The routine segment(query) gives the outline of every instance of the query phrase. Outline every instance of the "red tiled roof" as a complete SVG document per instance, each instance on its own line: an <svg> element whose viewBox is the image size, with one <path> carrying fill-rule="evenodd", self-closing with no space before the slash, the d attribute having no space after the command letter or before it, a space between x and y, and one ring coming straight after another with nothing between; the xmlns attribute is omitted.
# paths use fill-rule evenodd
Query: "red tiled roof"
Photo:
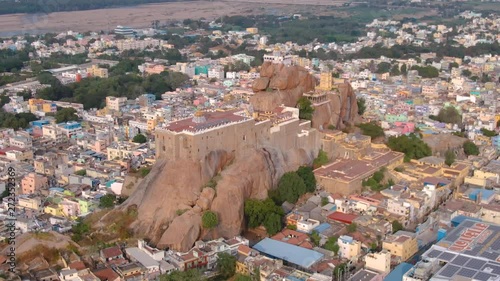
<svg viewBox="0 0 500 281"><path fill-rule="evenodd" d="M328 214L328 218L335 221L339 221L340 222L349 224L353 222L357 217L357 215L352 214L348 214L340 212L335 212L329 215Z"/></svg>
<svg viewBox="0 0 500 281"><path fill-rule="evenodd" d="M119 276L117 273L110 268L104 268L106 269L101 269L93 272L95 276L99 278L102 281L110 281L115 280L120 277Z"/></svg>
<svg viewBox="0 0 500 281"><path fill-rule="evenodd" d="M238 248L238 252L244 255L248 256L250 254L251 250L251 248L245 245L240 245Z"/></svg>
<svg viewBox="0 0 500 281"><path fill-rule="evenodd" d="M188 131L195 132L201 130L207 129L214 126L218 126L222 125L226 123L230 123L242 121L246 119L246 117L233 114L240 110L231 110L229 111L203 112L203 115L206 120L201 123L197 123L193 122L193 117L169 123L166 128L171 131L177 132Z"/></svg>
<svg viewBox="0 0 500 281"><path fill-rule="evenodd" d="M87 268L83 262L79 261L78 262L74 262L69 264L68 267L71 269L82 270Z"/></svg>
<svg viewBox="0 0 500 281"><path fill-rule="evenodd" d="M107 258L111 258L116 257L124 255L118 246L113 246L115 247L110 247L102 250L103 257L107 259Z"/></svg>

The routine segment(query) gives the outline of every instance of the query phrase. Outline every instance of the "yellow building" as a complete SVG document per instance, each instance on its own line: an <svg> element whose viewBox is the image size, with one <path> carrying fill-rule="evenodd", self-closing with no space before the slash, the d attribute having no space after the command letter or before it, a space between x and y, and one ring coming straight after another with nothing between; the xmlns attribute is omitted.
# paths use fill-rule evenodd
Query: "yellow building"
<svg viewBox="0 0 500 281"><path fill-rule="evenodd" d="M101 68L97 65L93 65L89 68L87 68L87 73L91 76L103 78L108 78L108 69L104 68Z"/></svg>
<svg viewBox="0 0 500 281"><path fill-rule="evenodd" d="M148 119L147 122L147 126L149 132L154 131L155 128L158 123L156 118L152 119Z"/></svg>
<svg viewBox="0 0 500 281"><path fill-rule="evenodd" d="M36 211L40 210L42 206L41 201L38 197L32 198L24 198L20 197L18 201L18 205L20 206L18 207L31 209Z"/></svg>
<svg viewBox="0 0 500 281"><path fill-rule="evenodd" d="M415 233L408 232L404 231L399 231L394 234L387 237L387 238L383 243L383 249L386 250L393 256L400 258L401 261L405 261L417 253L418 249L418 245Z"/></svg>
<svg viewBox="0 0 500 281"><path fill-rule="evenodd" d="M259 32L258 28L254 27L250 27L246 29L246 31L252 34L257 34Z"/></svg>
<svg viewBox="0 0 500 281"><path fill-rule="evenodd" d="M59 206L55 204L51 204L51 205L45 207L44 209L44 213L49 214L53 216L63 216L63 214L62 210Z"/></svg>
<svg viewBox="0 0 500 281"><path fill-rule="evenodd" d="M389 273L391 270L391 254L387 251L383 250L383 251L376 253L371 253L367 255L366 254L364 258L365 262L365 267L368 269L383 273Z"/></svg>
<svg viewBox="0 0 500 281"><path fill-rule="evenodd" d="M329 91L332 89L334 81L333 82L333 77L331 72L324 72L320 74L320 83L318 87L316 88L319 90Z"/></svg>
<svg viewBox="0 0 500 281"><path fill-rule="evenodd" d="M499 173L495 173L491 171L479 170L474 170L474 173L472 177L466 177L465 179L465 183L485 187L488 179L492 179L496 178Z"/></svg>

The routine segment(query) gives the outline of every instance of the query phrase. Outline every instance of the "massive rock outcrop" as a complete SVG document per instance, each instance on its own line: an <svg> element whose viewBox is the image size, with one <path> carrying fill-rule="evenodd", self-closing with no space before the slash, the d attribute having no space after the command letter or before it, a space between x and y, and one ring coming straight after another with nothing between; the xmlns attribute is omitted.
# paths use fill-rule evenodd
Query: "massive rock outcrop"
<svg viewBox="0 0 500 281"><path fill-rule="evenodd" d="M254 95L249 99L255 110L262 111L270 111L283 104L291 107L295 107L299 99L306 93L314 93L317 82L316 78L312 75L304 68L297 66L287 66L266 62L261 66L260 77L254 81L253 87ZM326 128L330 125L334 125L337 129L341 129L356 122L358 117L358 109L355 94L350 84L346 83L336 84L336 90L319 92L316 94L326 94L328 102L321 102L315 105L315 111L312 121L312 125L317 128Z"/></svg>
<svg viewBox="0 0 500 281"><path fill-rule="evenodd" d="M260 78L255 80L253 86L254 96L249 99L255 110L262 111L270 111L283 104L287 106L295 107L299 98L305 93L313 91L317 82L315 78L304 68L297 66L285 66L282 64L273 64L269 62L265 62L261 67Z"/></svg>
<svg viewBox="0 0 500 281"><path fill-rule="evenodd" d="M267 191L276 185L281 175L288 171L295 170L301 165L310 164L315 156L314 152L300 149L283 152L278 148L250 149L238 154L238 158L224 151L213 151L203 160L198 162L183 160L173 161L159 160L149 174L140 184L135 192L119 209L123 211L132 206L137 207L138 217L131 227L136 236L149 238L153 243L162 248L168 247L180 251L187 251L199 238L230 237L239 234L243 228L243 205L245 200L249 198L265 199L267 195ZM209 231L202 230L201 217L204 210L211 210L217 213L219 217L219 224L216 229ZM214 189L204 186L210 179L220 173L217 185Z"/></svg>
<svg viewBox="0 0 500 281"><path fill-rule="evenodd" d="M315 110L313 114L312 125L317 128L328 128L329 125L333 125L336 129L342 129L353 124L358 122L359 117L358 112L357 100L353 89L349 83L344 83L340 84L337 84L337 90L330 92L326 92L328 102L321 103L315 107Z"/></svg>

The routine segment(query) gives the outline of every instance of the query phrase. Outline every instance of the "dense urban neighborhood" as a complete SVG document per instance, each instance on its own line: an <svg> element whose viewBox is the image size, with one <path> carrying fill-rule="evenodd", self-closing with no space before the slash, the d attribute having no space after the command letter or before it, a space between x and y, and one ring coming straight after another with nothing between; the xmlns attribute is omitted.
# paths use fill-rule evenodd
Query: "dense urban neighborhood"
<svg viewBox="0 0 500 281"><path fill-rule="evenodd" d="M346 23L334 18L295 14L280 16L229 16L214 20L186 20L165 26L154 20L148 28L117 26L114 30L33 34L0 39L0 217L0 280L130 281L149 280L369 281L472 280L487 281L500 280L500 18L499 14L464 11L439 22L412 18L375 18L367 23ZM330 36L321 31L328 25L335 25L339 32Z"/></svg>

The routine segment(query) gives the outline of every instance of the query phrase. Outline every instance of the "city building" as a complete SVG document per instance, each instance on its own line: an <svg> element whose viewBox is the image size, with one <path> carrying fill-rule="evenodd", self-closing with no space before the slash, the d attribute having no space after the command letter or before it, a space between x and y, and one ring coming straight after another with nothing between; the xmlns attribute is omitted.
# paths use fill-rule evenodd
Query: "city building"
<svg viewBox="0 0 500 281"><path fill-rule="evenodd" d="M24 177L21 182L21 186L22 194L32 194L36 192L41 190L43 188L47 188L48 186L48 181L46 177L35 173L30 173Z"/></svg>
<svg viewBox="0 0 500 281"><path fill-rule="evenodd" d="M97 65L93 65L90 67L86 69L88 70L86 70L89 76L94 77L104 78L108 78L108 69L106 68L102 68Z"/></svg>
<svg viewBox="0 0 500 281"><path fill-rule="evenodd" d="M400 230L394 234L387 237L383 242L382 248L387 251L393 256L397 258L402 262L407 260L415 254L417 253L418 249L418 245L415 233L404 231Z"/></svg>

